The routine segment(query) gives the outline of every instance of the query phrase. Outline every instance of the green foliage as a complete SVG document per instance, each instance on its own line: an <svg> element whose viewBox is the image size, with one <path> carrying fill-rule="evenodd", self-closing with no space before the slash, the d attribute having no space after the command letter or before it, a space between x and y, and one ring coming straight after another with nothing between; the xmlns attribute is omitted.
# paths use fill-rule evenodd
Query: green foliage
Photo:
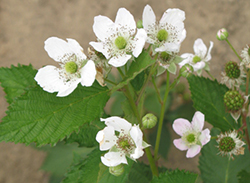
<svg viewBox="0 0 250 183"><path fill-rule="evenodd" d="M28 87L31 87L36 86L36 83L34 79L35 75L37 71L33 69L32 65L27 66L19 64L17 67L12 65L11 68L7 68L1 67L0 70L0 78L1 86L3 87L6 94L6 98L8 103L12 103L14 99L25 93L25 89Z"/></svg>
<svg viewBox="0 0 250 183"><path fill-rule="evenodd" d="M90 122L101 117L105 105L109 97L109 91L106 87L102 87L96 82L90 87L85 87L79 86L73 93L66 97L56 97L55 93L52 94L44 91L39 87L28 89L27 92L10 105L7 115L0 124L0 141L30 144L31 142L35 142L39 146L47 144L54 144L68 136L74 131L79 130L79 127L86 123Z"/></svg>
<svg viewBox="0 0 250 183"><path fill-rule="evenodd" d="M237 126L234 120L231 116L230 113L224 112L226 111L223 99L224 94L228 91L228 89L225 85L219 84L216 80L212 81L206 78L202 77L194 76L195 75L188 77L188 81L190 86L190 90L192 95L192 99L194 103L194 106L197 111L201 111L205 116L206 121L213 125L215 127L219 128L223 131L226 131L230 129L236 128Z"/></svg>
<svg viewBox="0 0 250 183"><path fill-rule="evenodd" d="M95 139L96 135L98 131L103 129L105 126L105 124L98 119L89 123L85 123L82 127L81 125L79 132L75 132L70 135L70 137L67 137L65 140L66 143L72 143L77 142L79 145L79 147L91 147L99 145Z"/></svg>
<svg viewBox="0 0 250 183"><path fill-rule="evenodd" d="M233 183L237 182L237 175L239 171L243 170L250 171L250 155L249 151L245 148L245 154L243 155L236 156L234 160L230 160L227 156L223 157L219 155L218 156L219 149L215 146L219 144L214 140L212 140L202 148L201 153L202 154L199 159L199 167L201 172L201 176L204 182L209 183L221 182L228 183ZM213 129L212 128L211 135L212 136L214 136L219 134L219 130Z"/></svg>
<svg viewBox="0 0 250 183"><path fill-rule="evenodd" d="M123 87L129 83L132 80L139 74L148 67L154 63L155 63L155 60L151 58L151 57L144 49L139 56L140 57L135 58L135 61L132 62L126 75L124 79L117 85L112 88L112 92L113 92Z"/></svg>
<svg viewBox="0 0 250 183"><path fill-rule="evenodd" d="M79 162L75 162L75 164L71 167L69 171L66 175L66 177L63 181L63 183L119 183L149 183L152 178L152 175L149 166L146 165L142 163L136 163L133 161L128 159L128 165L123 165L125 166L125 170L123 174L117 177L110 174L109 171L108 167L104 166L101 162L101 160L100 156L101 156L106 152L102 152L97 149L95 149L89 154L87 159L81 160Z"/></svg>
<svg viewBox="0 0 250 183"><path fill-rule="evenodd" d="M151 183L182 183L195 183L198 177L198 174L188 172L183 170L177 170L179 169L172 171L167 171L164 173L162 173L158 176L160 177L154 177L152 182Z"/></svg>
<svg viewBox="0 0 250 183"><path fill-rule="evenodd" d="M41 165L41 169L46 171L50 173L51 175L50 181L53 182L60 182L62 179L68 168L69 168L73 161L73 154L76 158L78 156L82 159L86 157L87 155L94 148L79 148L77 144L67 144L59 143L54 147L52 147L48 145L45 146L40 148L36 148L39 150L46 151L47 153L46 159L44 161L42 167Z"/></svg>
<svg viewBox="0 0 250 183"><path fill-rule="evenodd" d="M237 176L238 178L238 182L241 183L246 183L250 181L250 172L246 172L244 169L243 171L239 172Z"/></svg>
<svg viewBox="0 0 250 183"><path fill-rule="evenodd" d="M144 83L146 76L146 72L145 70L143 71L139 74L132 80L131 79L131 84L135 90L136 91L140 91L140 90L142 87Z"/></svg>

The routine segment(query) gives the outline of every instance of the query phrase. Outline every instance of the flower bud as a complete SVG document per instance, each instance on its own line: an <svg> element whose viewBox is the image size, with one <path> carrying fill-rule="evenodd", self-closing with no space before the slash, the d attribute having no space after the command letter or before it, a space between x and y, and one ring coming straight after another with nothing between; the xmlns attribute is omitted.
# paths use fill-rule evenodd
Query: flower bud
<svg viewBox="0 0 250 183"><path fill-rule="evenodd" d="M142 119L142 121L143 127L144 127L149 129L154 127L155 126L157 122L157 118L154 114L150 113L146 114Z"/></svg>
<svg viewBox="0 0 250 183"><path fill-rule="evenodd" d="M143 24L142 20L138 20L140 21L137 21L137 28L143 28Z"/></svg>
<svg viewBox="0 0 250 183"><path fill-rule="evenodd" d="M224 28L223 28L218 31L216 36L218 40L226 40L228 36L228 33L226 29Z"/></svg>
<svg viewBox="0 0 250 183"><path fill-rule="evenodd" d="M118 165L114 167L109 167L109 170L110 174L115 175L113 176L118 176L122 175L124 171L124 167L123 164L119 164L121 165Z"/></svg>
<svg viewBox="0 0 250 183"><path fill-rule="evenodd" d="M191 74L194 72L192 71L194 71L192 66L188 64L186 64L181 67L179 73L180 71L181 76L186 77L187 77Z"/></svg>

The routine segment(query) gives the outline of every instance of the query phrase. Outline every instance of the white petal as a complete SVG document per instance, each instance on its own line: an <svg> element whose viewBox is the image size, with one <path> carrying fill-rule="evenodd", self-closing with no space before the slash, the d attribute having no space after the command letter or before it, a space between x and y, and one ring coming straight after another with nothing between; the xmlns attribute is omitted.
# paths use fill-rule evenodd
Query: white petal
<svg viewBox="0 0 250 183"><path fill-rule="evenodd" d="M124 132L125 134L129 134L128 133L132 126L131 123L130 123L126 120L122 118L115 116L111 117L105 119L101 118L101 121L105 121L105 123L107 126L111 126L114 127L115 130L120 132Z"/></svg>
<svg viewBox="0 0 250 183"><path fill-rule="evenodd" d="M211 60L211 51L213 47L213 43L214 42L210 41L210 45L206 58L205 57L204 61L208 61Z"/></svg>
<svg viewBox="0 0 250 183"><path fill-rule="evenodd" d="M200 151L201 150L201 146L197 145L194 145L190 147L187 152L186 155L187 158L192 158L197 155Z"/></svg>
<svg viewBox="0 0 250 183"><path fill-rule="evenodd" d="M160 24L165 24L167 23L177 27L178 29L182 29L184 28L184 24L183 22L185 19L185 12L179 9L169 9L165 11L160 21Z"/></svg>
<svg viewBox="0 0 250 183"><path fill-rule="evenodd" d="M170 43L166 42L166 43L158 48L155 49L156 52L165 52L163 51L170 52L175 52L175 53L179 52L180 46L180 44L174 43Z"/></svg>
<svg viewBox="0 0 250 183"><path fill-rule="evenodd" d="M201 141L202 146L206 144L210 141L211 138L210 131L209 129L204 129L206 130L203 130L199 138L200 143Z"/></svg>
<svg viewBox="0 0 250 183"><path fill-rule="evenodd" d="M181 67L186 64L191 64L191 63L193 59L194 55L189 53L185 53L180 56L183 58L185 58L179 63L178 63Z"/></svg>
<svg viewBox="0 0 250 183"><path fill-rule="evenodd" d="M97 133L96 138L97 142L99 142L99 146L101 151L105 151L108 150L115 145L116 141L117 141L117 137L115 136L115 132L113 127L111 126L107 126L109 127L106 127L102 130Z"/></svg>
<svg viewBox="0 0 250 183"><path fill-rule="evenodd" d="M110 167L116 166L122 163L124 164L128 164L126 159L125 155L120 153L121 152L109 152L105 154L104 157L102 155L101 159L102 163L107 166Z"/></svg>
<svg viewBox="0 0 250 183"><path fill-rule="evenodd" d="M194 64L192 64L193 68L195 72L204 68L205 66L205 62L201 61L199 62L198 62Z"/></svg>
<svg viewBox="0 0 250 183"><path fill-rule="evenodd" d="M182 151L189 149L188 148L188 147L182 139L182 138L178 139L175 139L173 142L173 143L175 146L177 148Z"/></svg>
<svg viewBox="0 0 250 183"><path fill-rule="evenodd" d="M110 57L109 52L108 54L108 49L105 47L103 42L90 42L89 44L97 51L102 53L106 58L107 59L111 58Z"/></svg>
<svg viewBox="0 0 250 183"><path fill-rule="evenodd" d="M152 9L149 5L146 5L143 11L142 19L143 23L143 27L146 31L150 28L149 27L155 26L156 21L156 17Z"/></svg>
<svg viewBox="0 0 250 183"><path fill-rule="evenodd" d="M90 59L82 69L81 72L81 82L82 86L90 86L94 83L96 74L96 70L94 62L91 60Z"/></svg>
<svg viewBox="0 0 250 183"><path fill-rule="evenodd" d="M132 54L136 57L138 57L141 53L144 46L147 38L147 34L145 30L143 29L139 29L138 28L137 33L134 39L136 40L134 44L134 49Z"/></svg>
<svg viewBox="0 0 250 183"><path fill-rule="evenodd" d="M206 46L203 42L202 39L198 38L199 39L195 40L193 48L194 50L195 55L199 56L201 59L204 59L206 55L207 51L207 47Z"/></svg>
<svg viewBox="0 0 250 183"><path fill-rule="evenodd" d="M136 24L133 16L129 11L124 8L120 8L117 13L115 21L115 24L119 25L119 27L128 27L130 30L133 35L136 29Z"/></svg>
<svg viewBox="0 0 250 183"><path fill-rule="evenodd" d="M179 39L180 39L180 43L183 42L183 41L186 37L186 30L185 29L180 33L182 34L178 35Z"/></svg>
<svg viewBox="0 0 250 183"><path fill-rule="evenodd" d="M72 48L75 54L79 59L84 60L87 58L85 54L83 53L83 49L77 41L73 39L67 38L68 44L68 46Z"/></svg>
<svg viewBox="0 0 250 183"><path fill-rule="evenodd" d="M109 37L112 33L112 29L114 29L115 25L112 20L111 21L108 17L99 15L99 16L94 17L94 19L93 30L95 34L101 41L105 42L105 39Z"/></svg>
<svg viewBox="0 0 250 183"><path fill-rule="evenodd" d="M197 132L201 132L203 128L205 119L204 114L199 111L195 112L194 116L193 116L191 124L193 129Z"/></svg>
<svg viewBox="0 0 250 183"><path fill-rule="evenodd" d="M172 126L174 131L179 135L182 136L183 134L184 133L191 130L191 127L192 129L190 122L188 120L181 118L179 118L174 121Z"/></svg>
<svg viewBox="0 0 250 183"><path fill-rule="evenodd" d="M73 54L74 52L73 48L71 48L67 42L59 38L55 37L50 37L43 43L45 43L44 48L47 52L50 57L56 61L60 61L65 55L69 54Z"/></svg>
<svg viewBox="0 0 250 183"><path fill-rule="evenodd" d="M143 141L142 139L143 135L141 130L140 130L139 126L134 125L131 129L130 131L130 135L135 143L136 147L138 147L142 148L142 141Z"/></svg>
<svg viewBox="0 0 250 183"><path fill-rule="evenodd" d="M69 82L65 84L61 85L57 95L59 97L63 97L67 96L73 92L77 87L79 82L80 82L80 79L77 80L73 82Z"/></svg>
<svg viewBox="0 0 250 183"><path fill-rule="evenodd" d="M143 156L144 152L141 148L137 147L137 149L136 147L133 154L130 154L131 159L135 160Z"/></svg>
<svg viewBox="0 0 250 183"><path fill-rule="evenodd" d="M112 57L109 61L108 63L113 66L116 67L120 67L126 64L127 62L131 57L131 55L122 55L118 57Z"/></svg>

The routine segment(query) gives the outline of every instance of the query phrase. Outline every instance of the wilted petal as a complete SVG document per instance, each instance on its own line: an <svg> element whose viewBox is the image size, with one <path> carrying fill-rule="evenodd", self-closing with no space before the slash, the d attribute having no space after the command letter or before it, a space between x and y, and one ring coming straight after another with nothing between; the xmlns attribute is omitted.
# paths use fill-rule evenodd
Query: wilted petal
<svg viewBox="0 0 250 183"><path fill-rule="evenodd" d="M192 128L197 132L201 131L199 132L201 132L203 128L205 119L204 114L199 111L198 111L194 114L191 124L192 124Z"/></svg>
<svg viewBox="0 0 250 183"><path fill-rule="evenodd" d="M128 164L127 161L127 160L124 154L122 154L119 152L109 152L105 154L103 158L103 155L101 158L102 163L107 166L110 167L116 166L122 163L124 164Z"/></svg>
<svg viewBox="0 0 250 183"><path fill-rule="evenodd" d="M187 158L192 158L197 155L200 151L201 150L201 146L199 145L194 145L190 147L187 152L186 155Z"/></svg>
<svg viewBox="0 0 250 183"><path fill-rule="evenodd" d="M188 120L181 118L179 118L174 121L172 126L174 130L178 135L183 136L183 132L184 133L188 131L190 131L191 127L192 129L190 122Z"/></svg>
<svg viewBox="0 0 250 183"><path fill-rule="evenodd" d="M173 142L173 143L175 146L177 148L182 151L189 149L188 148L188 147L182 139L181 138L179 139L175 139Z"/></svg>
<svg viewBox="0 0 250 183"><path fill-rule="evenodd" d="M131 123L130 123L124 119L116 116L112 116L114 117L110 117L105 119L101 118L101 121L105 121L105 124L108 126L112 126L116 131L121 132L125 132L125 134L127 134L131 128L132 127Z"/></svg>
<svg viewBox="0 0 250 183"><path fill-rule="evenodd" d="M206 59L205 57L204 61L208 61L211 60L211 51L213 47L213 43L214 42L210 41L210 46L208 51L207 54Z"/></svg>
<svg viewBox="0 0 250 183"><path fill-rule="evenodd" d="M96 70L94 62L91 60L90 59L82 69L81 74L81 82L82 86L90 86L94 83L96 74Z"/></svg>
<svg viewBox="0 0 250 183"><path fill-rule="evenodd" d="M201 61L197 63L192 65L195 72L204 68L205 66L205 62Z"/></svg>

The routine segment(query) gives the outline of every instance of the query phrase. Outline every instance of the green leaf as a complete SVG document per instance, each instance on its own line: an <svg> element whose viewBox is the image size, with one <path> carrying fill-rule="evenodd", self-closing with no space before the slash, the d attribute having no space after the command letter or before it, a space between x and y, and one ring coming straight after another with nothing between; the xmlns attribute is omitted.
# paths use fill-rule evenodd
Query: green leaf
<svg viewBox="0 0 250 183"><path fill-rule="evenodd" d="M66 172L72 163L73 159L73 155L79 155L82 159L86 157L88 153L89 153L94 149L92 148L79 148L77 144L65 144L61 142L56 145L57 146L52 147L48 145L45 146L40 148L36 148L39 150L46 151L47 153L46 159L45 159L41 168L42 169L54 175L62 177Z"/></svg>
<svg viewBox="0 0 250 183"><path fill-rule="evenodd" d="M245 183L249 182L250 178L250 172L246 172L244 169L243 171L239 172L237 176L238 178L239 183Z"/></svg>
<svg viewBox="0 0 250 183"><path fill-rule="evenodd" d="M82 127L81 125L79 132L75 132L70 135L70 137L67 137L65 140L66 143L72 143L77 142L79 145L79 147L90 147L97 146L98 144L98 143L95 139L97 132L101 130L105 127L104 123L100 121L100 118L89 123L85 123Z"/></svg>
<svg viewBox="0 0 250 183"><path fill-rule="evenodd" d="M177 170L179 169L172 171L167 171L164 173L162 173L158 176L160 177L154 177L152 182L151 183L182 183L195 183L198 177L198 174L188 172L183 170Z"/></svg>
<svg viewBox="0 0 250 183"><path fill-rule="evenodd" d="M205 116L206 121L213 125L215 127L219 128L223 131L226 131L230 129L236 128L237 126L234 120L231 116L230 113L225 112L226 110L224 105L223 98L224 94L228 91L228 88L224 85L218 83L217 80L213 81L210 80L206 78L202 77L194 76L195 75L188 77L188 82L189 82L192 99L193 100L195 109L202 112Z"/></svg>
<svg viewBox="0 0 250 183"><path fill-rule="evenodd" d="M110 112L111 116L122 116L124 112L123 111L121 105L121 103L125 101L126 99L125 94L124 96L123 92L117 91L113 93L112 94L111 100L112 102L110 109Z"/></svg>
<svg viewBox="0 0 250 183"><path fill-rule="evenodd" d="M28 87L31 87L36 86L36 83L34 79L35 76L37 71L33 69L32 65L27 66L19 64L17 67L12 65L11 68L7 68L1 67L0 70L0 78L1 86L3 87L6 94L6 98L8 103L12 103L14 99L25 93L25 89Z"/></svg>
<svg viewBox="0 0 250 183"><path fill-rule="evenodd" d="M140 91L140 90L142 87L145 81L146 76L146 72L144 71L143 71L137 75L132 81L131 79L131 84L136 91Z"/></svg>
<svg viewBox="0 0 250 183"><path fill-rule="evenodd" d="M90 87L82 87L80 84L78 87L73 93L66 97L56 97L55 93L51 94L44 91L40 87L36 87L29 90L17 100L11 104L7 112L7 116L3 118L2 123L0 123L0 141L30 144L31 142L35 142L39 146L47 144L54 144L68 136L74 131L78 131L80 126L84 124L92 121L101 117L105 105L109 97L109 91L106 87L102 87L96 82Z"/></svg>
<svg viewBox="0 0 250 183"><path fill-rule="evenodd" d="M141 54L140 54L138 58L135 58L135 61L132 62L127 73L127 74L123 80L117 85L112 88L112 93L117 90L121 88L126 85L139 74L148 67L154 63L155 63L155 60L151 58L151 57L148 52L147 53L144 49Z"/></svg>
<svg viewBox="0 0 250 183"><path fill-rule="evenodd" d="M218 145L216 141L212 140L202 148L201 153L202 154L199 159L199 168L201 172L201 176L204 182L209 183L213 183L217 182L224 183L233 183L237 182L237 173L242 170L250 171L250 154L246 147L244 155L235 156L235 160L229 160L228 156L223 157L219 155L218 154L219 150L216 146ZM215 129L211 129L211 136L214 136L219 134L219 130Z"/></svg>
<svg viewBox="0 0 250 183"><path fill-rule="evenodd" d="M123 174L117 177L110 174L109 171L108 167L107 167L101 163L101 158L100 158L105 152L101 152L97 149L95 149L89 154L87 159L81 160L70 168L69 172L66 174L66 178L63 181L63 183L129 183L149 183L152 178L152 176L151 171L149 166L142 163L137 163L129 159L128 160L128 165L124 165L125 170Z"/></svg>

